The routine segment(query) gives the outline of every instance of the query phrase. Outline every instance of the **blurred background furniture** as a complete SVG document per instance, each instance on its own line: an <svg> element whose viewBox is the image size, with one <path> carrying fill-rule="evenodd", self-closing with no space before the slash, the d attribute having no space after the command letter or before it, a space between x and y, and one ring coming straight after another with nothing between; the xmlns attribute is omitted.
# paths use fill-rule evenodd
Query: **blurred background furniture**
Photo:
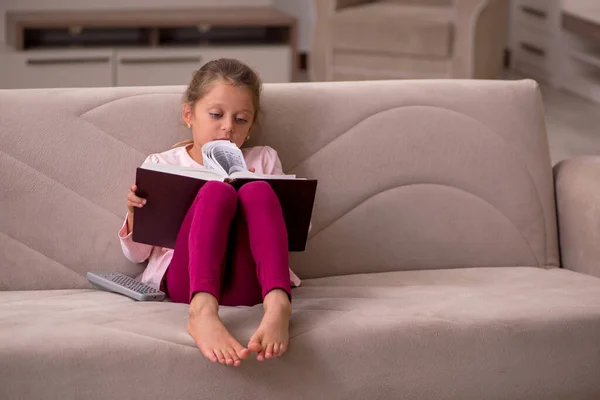
<svg viewBox="0 0 600 400"><path fill-rule="evenodd" d="M560 86L587 99L600 103L600 0L563 0L561 23L563 30L563 40L564 56L563 73L560 82Z"/></svg>
<svg viewBox="0 0 600 400"><path fill-rule="evenodd" d="M561 61L562 53L560 44L562 35L560 23L561 17L561 0L511 0L511 6L510 25L509 29L510 35L509 46L511 50L511 57L510 67L521 76L528 77L554 85L559 84L561 73Z"/></svg>
<svg viewBox="0 0 600 400"><path fill-rule="evenodd" d="M186 84L196 69L209 60L224 57L239 59L254 68L265 82L288 82L296 80L297 68L297 47L296 19L270 6L263 7L229 8L210 7L205 8L149 10L133 9L128 10L10 11L6 13L6 39L10 49L1 53L2 73L0 77L0 88L94 87L105 86L134 86Z"/></svg>
<svg viewBox="0 0 600 400"><path fill-rule="evenodd" d="M419 78L497 78L502 74L504 51L506 46L509 5L509 0L320 0L315 2L316 20L310 59L310 78L315 81L377 79Z"/></svg>

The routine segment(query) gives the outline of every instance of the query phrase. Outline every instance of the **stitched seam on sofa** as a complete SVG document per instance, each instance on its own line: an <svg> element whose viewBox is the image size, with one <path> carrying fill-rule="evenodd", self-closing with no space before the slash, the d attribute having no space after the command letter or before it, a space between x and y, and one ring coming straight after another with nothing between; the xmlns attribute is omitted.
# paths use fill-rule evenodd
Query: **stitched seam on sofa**
<svg viewBox="0 0 600 400"><path fill-rule="evenodd" d="M140 150L127 143L116 137L112 134L108 132L96 125L90 120L85 118L81 118L81 122L85 122L86 123L92 127L98 132L115 141L127 147L128 148L133 150L140 154L141 157L145 157L149 154L146 154Z"/></svg>
<svg viewBox="0 0 600 400"><path fill-rule="evenodd" d="M548 251L547 246L547 224L544 206L541 200L539 189L527 165L523 160L518 150L515 146L511 145L499 134L481 121L471 116L455 110L446 107L429 105L418 105L412 104L410 105L398 106L379 111L364 118L358 121L352 126L339 134L329 142L325 144L314 152L306 157L306 158L289 169L293 174L293 170L326 149L343 136L344 136L361 124L370 119L381 114L391 111L415 107L430 108L438 109L447 111L451 113L460 115L479 124L494 136L498 138L509 148L513 150L515 155L521 166L526 172L535 192L537 205L542 211L543 230L542 232L544 248L544 253L543 258L545 263ZM541 264L538 259L538 264Z"/></svg>
<svg viewBox="0 0 600 400"><path fill-rule="evenodd" d="M108 326L101 324L97 324L89 323L90 326L94 328L103 328L103 329L115 331L123 333L137 336L150 339L151 340L165 343L188 349L192 349L197 351L198 349L196 345L188 345L180 343L174 342L168 340L150 336L141 333L135 332L130 331Z"/></svg>
<svg viewBox="0 0 600 400"><path fill-rule="evenodd" d="M0 304L8 304L12 305L21 303L26 302L40 301L44 301L48 299L55 299L63 297L78 295L89 292L93 292L93 289L45 289L39 290L26 290L26 292L44 292L67 291L78 291L75 293L66 293L57 295L53 295L42 297L37 297L29 299L22 299L16 300L2 301L2 297L0 297Z"/></svg>
<svg viewBox="0 0 600 400"><path fill-rule="evenodd" d="M52 262L57 266L61 267L75 274L79 277L85 277L77 271L63 264L43 253L38 250L33 248L5 232L0 232L0 234L13 241L20 244L26 248L40 255L48 260ZM55 289L58 290L70 290L68 289Z"/></svg>
<svg viewBox="0 0 600 400"><path fill-rule="evenodd" d="M111 215L116 217L121 222L124 216L116 214L96 203L72 189L64 185L64 184L50 176L34 168L30 165L0 150L0 155L5 155L13 160L23 165L28 169L38 174L38 180L41 177L45 177L53 183L65 189L69 192L86 201L94 205L99 209L104 211Z"/></svg>
<svg viewBox="0 0 600 400"><path fill-rule="evenodd" d="M340 313L342 314L334 318L329 320L325 323L314 327L306 331L292 335L291 334L289 339L297 338L304 335L331 324L332 323L338 320L343 317L349 313L353 312L355 310L350 310L348 311Z"/></svg>
<svg viewBox="0 0 600 400"><path fill-rule="evenodd" d="M487 204L494 210L508 221L509 225L513 227L517 233L523 240L529 249L536 264L539 268L540 264L530 243L519 229L515 225L510 218L491 203L483 198L469 191L449 185L436 183L410 183L408 184L398 185L394 187L383 190L371 195L353 206L348 210L314 233L309 239L312 240L321 233L363 204L375 197L387 192L413 186L439 186L457 190L463 193L467 193L475 198L480 200Z"/></svg>
<svg viewBox="0 0 600 400"><path fill-rule="evenodd" d="M84 116L88 113L97 109L105 106L112 103L123 100L135 97L152 96L170 95L173 94L179 95L183 95L183 90L180 92L171 92L149 93L139 93L131 95L124 95L116 99L113 99L107 102L105 102L79 114L74 114L79 117L88 120Z"/></svg>

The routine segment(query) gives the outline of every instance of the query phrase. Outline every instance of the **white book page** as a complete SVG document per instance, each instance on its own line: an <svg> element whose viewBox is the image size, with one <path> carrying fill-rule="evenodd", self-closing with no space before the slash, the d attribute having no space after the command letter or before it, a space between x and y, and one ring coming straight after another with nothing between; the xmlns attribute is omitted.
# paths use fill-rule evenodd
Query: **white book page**
<svg viewBox="0 0 600 400"><path fill-rule="evenodd" d="M222 140L206 143L202 149L203 154L206 154L206 158L218 165L222 171L229 175L230 175L236 172L247 171L248 169L240 149L234 144L228 141Z"/></svg>
<svg viewBox="0 0 600 400"><path fill-rule="evenodd" d="M241 171L243 172L237 172L233 173L230 177L234 179L241 179L245 178L250 179L285 179L289 180L300 179L306 179L304 178L297 178L296 175L265 175L261 174L253 173L249 171Z"/></svg>
<svg viewBox="0 0 600 400"><path fill-rule="evenodd" d="M204 168L199 168L175 166L166 164L158 164L156 163L149 162L142 164L141 168L144 169L167 173L199 179L208 180L218 180L222 181L227 177L217 171Z"/></svg>
<svg viewBox="0 0 600 400"><path fill-rule="evenodd" d="M216 162L207 154L203 152L202 154L203 160L203 165L206 169L215 171L222 175L228 175L226 171Z"/></svg>

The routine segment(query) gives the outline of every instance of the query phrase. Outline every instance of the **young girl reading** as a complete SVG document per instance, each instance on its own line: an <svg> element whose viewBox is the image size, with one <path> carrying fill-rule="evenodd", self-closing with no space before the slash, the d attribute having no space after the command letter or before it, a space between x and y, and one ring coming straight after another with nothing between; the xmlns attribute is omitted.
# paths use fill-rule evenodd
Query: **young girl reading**
<svg viewBox="0 0 600 400"><path fill-rule="evenodd" d="M214 362L237 366L254 351L259 361L280 356L287 350L289 339L289 320L291 312L291 283L297 286L300 280L289 270L287 233L279 200L266 182L250 182L236 192L230 184L210 180L199 191L182 224L173 250L133 242L131 238L134 207L143 207L148 200L136 196L137 187L132 185L127 195L128 216L119 234L124 255L131 261L139 263L148 260L148 265L142 277L143 282L165 290L174 302L189 303L188 331L205 357ZM209 62L196 71L183 97L183 119L192 134L192 140L180 143L170 150L149 156L145 161L190 167L203 168L202 145L213 140L228 140L240 147L250 136L259 116L261 83L256 73L243 63L228 58ZM256 332L245 347L232 337L219 318L218 311L219 304L229 306L251 306L263 302L264 316ZM262 174L282 174L282 167L276 152L269 146L242 149L245 160L250 170Z"/></svg>

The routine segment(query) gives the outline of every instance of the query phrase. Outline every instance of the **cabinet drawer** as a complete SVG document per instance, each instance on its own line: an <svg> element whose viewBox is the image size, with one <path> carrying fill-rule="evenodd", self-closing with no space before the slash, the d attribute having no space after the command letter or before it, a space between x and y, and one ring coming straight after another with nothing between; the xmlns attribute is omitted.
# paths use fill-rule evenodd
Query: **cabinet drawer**
<svg viewBox="0 0 600 400"><path fill-rule="evenodd" d="M242 47L209 47L146 49L136 49L118 50L116 57L116 82L118 86L188 85L194 71L198 69L208 61L220 58L236 58L252 67L260 76L264 82L289 82L291 78L291 52L288 46L246 46Z"/></svg>
<svg viewBox="0 0 600 400"><path fill-rule="evenodd" d="M113 54L112 50L88 50L82 51L72 50L32 51L23 52L10 52L0 53L0 61L2 65L3 72L0 76L0 88L10 89L25 88L55 88L78 87L101 87L112 86L112 60Z"/></svg>
<svg viewBox="0 0 600 400"><path fill-rule="evenodd" d="M519 29L515 31L514 42L514 57L515 61L522 61L528 64L533 65L550 70L552 63L556 56L556 49L551 36L543 34L538 32L525 29Z"/></svg>
<svg viewBox="0 0 600 400"><path fill-rule="evenodd" d="M194 71L200 68L204 61L198 49L193 50L185 49L181 50L171 49L166 50L158 49L130 49L126 50L118 50L116 54L116 86L143 86L166 85L188 85Z"/></svg>
<svg viewBox="0 0 600 400"><path fill-rule="evenodd" d="M513 10L515 14L514 18L517 25L524 26L551 34L558 25L559 9L556 0L522 0L517 2Z"/></svg>

